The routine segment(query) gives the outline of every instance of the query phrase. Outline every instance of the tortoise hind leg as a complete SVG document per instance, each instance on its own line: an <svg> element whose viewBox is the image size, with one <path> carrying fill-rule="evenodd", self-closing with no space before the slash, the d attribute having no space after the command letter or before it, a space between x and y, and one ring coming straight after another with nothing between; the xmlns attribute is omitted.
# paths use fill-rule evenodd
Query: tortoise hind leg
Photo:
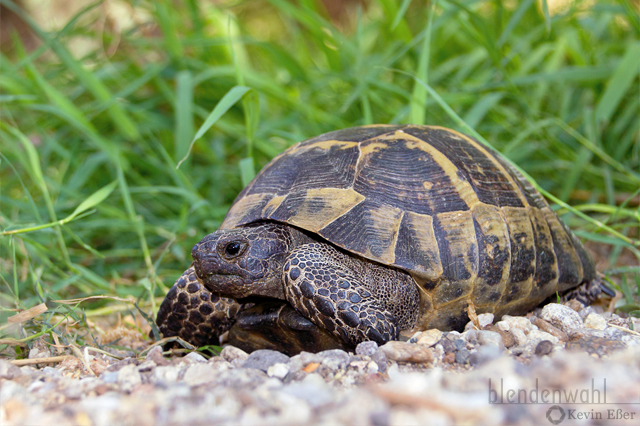
<svg viewBox="0 0 640 426"><path fill-rule="evenodd" d="M303 351L316 353L324 350L335 349L353 349L339 338L331 334L323 327L319 327L303 316L284 300L268 299L241 311L237 316L237 320L229 332L228 343L234 346L249 352L259 349L270 349L279 351L291 356L295 355Z"/></svg>
<svg viewBox="0 0 640 426"><path fill-rule="evenodd" d="M176 336L198 347L209 345L220 345L219 336L230 328L234 323L236 314L240 311L241 307L234 299L220 297L207 290L197 278L193 265L183 273L167 294L159 309L156 320L159 330L164 337Z"/></svg>
<svg viewBox="0 0 640 426"><path fill-rule="evenodd" d="M569 291L562 295L562 302L574 299L581 303L583 306L587 306L593 303L602 296L606 296L610 298L615 296L615 291L608 287L603 279L599 275L596 278L590 281L582 283L581 285ZM552 300L555 296L551 296Z"/></svg>
<svg viewBox="0 0 640 426"><path fill-rule="evenodd" d="M411 282L396 279L397 271L346 255L327 244L312 243L300 246L292 251L285 264L283 272L283 279L287 301L315 324L354 346L365 340L373 340L380 344L397 338L400 331L413 325L417 317L417 290L410 277L406 276ZM399 293L414 297L416 305L409 303L404 306L393 306L406 302L402 297L398 300L392 295ZM405 315L405 310L411 311ZM411 293L412 288L416 294Z"/></svg>

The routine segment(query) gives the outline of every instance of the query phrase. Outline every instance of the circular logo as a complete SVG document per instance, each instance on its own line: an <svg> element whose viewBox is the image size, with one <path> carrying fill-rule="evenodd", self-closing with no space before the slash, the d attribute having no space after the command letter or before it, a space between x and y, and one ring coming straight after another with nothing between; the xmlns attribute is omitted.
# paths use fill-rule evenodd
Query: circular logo
<svg viewBox="0 0 640 426"><path fill-rule="evenodd" d="M554 425L557 425L563 421L565 417L565 412L563 408L557 405L554 405L549 408L546 413L546 416L549 422Z"/></svg>

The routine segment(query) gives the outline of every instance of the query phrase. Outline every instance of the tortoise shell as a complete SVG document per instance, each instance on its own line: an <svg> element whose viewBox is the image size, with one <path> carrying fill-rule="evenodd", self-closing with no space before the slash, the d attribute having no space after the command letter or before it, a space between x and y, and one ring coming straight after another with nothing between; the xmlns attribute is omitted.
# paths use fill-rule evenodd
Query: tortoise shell
<svg viewBox="0 0 640 426"><path fill-rule="evenodd" d="M375 125L335 131L296 144L271 161L237 197L220 229L227 229L263 220L277 221L314 233L329 242L356 255L406 271L415 279L421 294L419 328L460 329L460 322L467 321L467 305L472 302L478 312L492 312L498 315L522 312L535 306L551 295L593 280L596 274L593 262L578 240L564 225L535 188L497 152L483 145L473 138L453 130L436 126L394 125Z"/></svg>

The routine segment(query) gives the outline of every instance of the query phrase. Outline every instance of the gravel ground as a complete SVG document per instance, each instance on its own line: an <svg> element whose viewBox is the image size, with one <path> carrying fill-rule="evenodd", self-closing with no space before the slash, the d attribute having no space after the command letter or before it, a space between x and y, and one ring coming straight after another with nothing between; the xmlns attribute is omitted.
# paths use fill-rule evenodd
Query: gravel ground
<svg viewBox="0 0 640 426"><path fill-rule="evenodd" d="M458 425L465 424L516 425L572 424L578 425L639 425L640 413L640 333L640 320L629 330L629 320L593 307L581 308L577 301L564 304L550 304L523 317L504 317L494 324L491 314L483 314L462 333L427 330L404 342L390 342L380 348L373 342L361 343L352 354L341 350L301 354L291 357L275 351L261 350L248 354L230 345L208 360L195 352L181 358L165 358L157 345L143 358L116 359L84 349L80 357L69 357L54 367L42 365L18 367L6 361L0 361L0 424L5 425L210 425L221 424L244 425ZM42 356L35 347L30 357Z"/></svg>

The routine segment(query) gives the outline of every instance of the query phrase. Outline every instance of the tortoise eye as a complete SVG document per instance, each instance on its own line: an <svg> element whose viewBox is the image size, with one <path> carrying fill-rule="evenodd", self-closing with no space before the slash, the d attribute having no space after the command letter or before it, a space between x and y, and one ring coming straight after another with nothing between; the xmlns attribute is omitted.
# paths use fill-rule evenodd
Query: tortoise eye
<svg viewBox="0 0 640 426"><path fill-rule="evenodd" d="M224 253L228 258L232 258L236 257L244 252L246 245L245 243L237 242L228 242L224 248Z"/></svg>

